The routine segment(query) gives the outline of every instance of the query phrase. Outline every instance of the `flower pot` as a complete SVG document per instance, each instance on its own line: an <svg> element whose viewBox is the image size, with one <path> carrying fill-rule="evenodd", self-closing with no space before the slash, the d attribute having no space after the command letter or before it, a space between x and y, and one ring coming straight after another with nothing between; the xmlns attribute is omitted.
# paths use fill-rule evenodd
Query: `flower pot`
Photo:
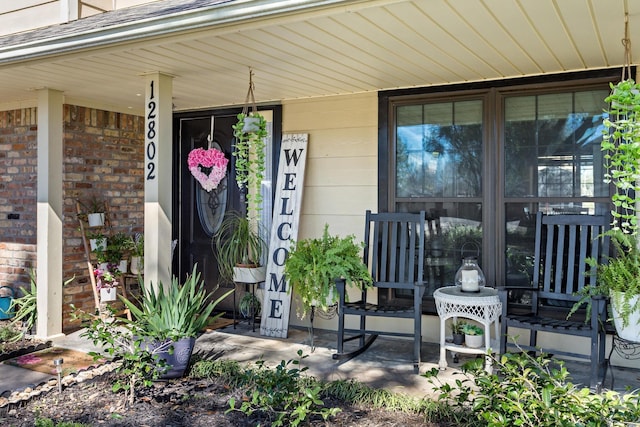
<svg viewBox="0 0 640 427"><path fill-rule="evenodd" d="M12 288L7 286L0 286L0 320L10 319L14 317L15 313L10 309L13 298L14 293Z"/></svg>
<svg viewBox="0 0 640 427"><path fill-rule="evenodd" d="M464 344L465 340L465 335L460 333L454 333L453 336L453 344L458 345L460 345Z"/></svg>
<svg viewBox="0 0 640 427"><path fill-rule="evenodd" d="M106 250L107 245L107 241L106 237L99 237L101 238L96 238L90 239L90 245L91 251L102 251Z"/></svg>
<svg viewBox="0 0 640 427"><path fill-rule="evenodd" d="M132 256L130 266L130 270L132 274L137 274L141 273L142 267L142 258L138 256Z"/></svg>
<svg viewBox="0 0 640 427"><path fill-rule="evenodd" d="M233 281L237 283L259 283L265 281L266 273L266 266L251 267L245 266L237 266L233 268Z"/></svg>
<svg viewBox="0 0 640 427"><path fill-rule="evenodd" d="M336 292L336 290L335 286L332 286L329 290L327 297L323 306L331 307L331 306L335 304L334 301L334 292ZM321 304L316 300L314 300L311 302L311 306L316 307L323 305Z"/></svg>
<svg viewBox="0 0 640 427"><path fill-rule="evenodd" d="M105 218L105 214L103 213L90 213L87 215L88 225L91 227L99 227L104 226Z"/></svg>
<svg viewBox="0 0 640 427"><path fill-rule="evenodd" d="M128 262L126 259L125 260L121 260L118 266L118 270L122 273L126 273L127 272Z"/></svg>
<svg viewBox="0 0 640 427"><path fill-rule="evenodd" d="M252 294L248 292L243 297L239 305L239 311L241 315L245 318L249 318L259 316L261 311L261 305L259 300Z"/></svg>
<svg viewBox="0 0 640 427"><path fill-rule="evenodd" d="M629 322L625 327L623 324L623 320L620 314L620 309L619 305L627 299L623 292L612 292L611 299L611 307L613 320L618 336L623 339L634 342L640 342L640 310L637 310L629 314ZM640 295L637 295L630 298L629 303L630 307L636 307L640 302Z"/></svg>
<svg viewBox="0 0 640 427"><path fill-rule="evenodd" d="M109 288L101 288L100 291L100 297L101 301L105 302L108 301L112 301L116 300L116 287L113 287Z"/></svg>
<svg viewBox="0 0 640 427"><path fill-rule="evenodd" d="M254 117L248 116L244 118L243 132L246 133L257 132L259 129L260 122L260 118L258 117Z"/></svg>
<svg viewBox="0 0 640 427"><path fill-rule="evenodd" d="M193 349L195 345L196 338L187 337L172 342L167 347L166 342L155 342L145 339L141 345L149 351L153 351L159 347L163 346L164 348L156 353L160 360L164 360L168 366L166 372L159 377L161 379L169 379L182 377L188 366Z"/></svg>
<svg viewBox="0 0 640 427"><path fill-rule="evenodd" d="M465 334L465 345L470 348L479 348L483 346L484 342L484 335L473 335Z"/></svg>

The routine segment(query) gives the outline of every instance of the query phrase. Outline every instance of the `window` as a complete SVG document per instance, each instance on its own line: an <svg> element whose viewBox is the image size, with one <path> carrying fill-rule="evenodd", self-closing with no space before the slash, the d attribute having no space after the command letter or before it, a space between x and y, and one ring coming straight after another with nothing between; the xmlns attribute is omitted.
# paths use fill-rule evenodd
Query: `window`
<svg viewBox="0 0 640 427"><path fill-rule="evenodd" d="M426 260L427 302L436 288L453 285L455 274L465 256L476 256L490 285L515 284L531 285L533 258L534 217L538 210L550 213L604 214L610 211L610 187L603 183L602 156L600 148L604 99L609 93L608 82L617 78L611 71L576 75L574 80L553 81L551 77L505 81L492 84L419 90L380 93L381 128L379 152L380 211L426 211L431 221ZM397 293L380 293L390 303L409 296ZM427 303L427 311L432 310L434 305Z"/></svg>

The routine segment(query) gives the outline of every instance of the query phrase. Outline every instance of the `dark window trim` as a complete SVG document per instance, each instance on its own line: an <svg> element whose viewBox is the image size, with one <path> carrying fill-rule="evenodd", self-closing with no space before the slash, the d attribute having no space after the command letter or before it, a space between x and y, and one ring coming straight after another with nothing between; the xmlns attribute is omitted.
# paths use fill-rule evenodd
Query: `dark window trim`
<svg viewBox="0 0 640 427"><path fill-rule="evenodd" d="M501 109L505 97L529 92L539 94L562 92L598 86L606 82L618 82L621 77L621 69L604 69L499 80L384 91L379 92L378 101L378 212L388 212L394 209L393 187L395 181L392 160L394 154L392 145L394 125L393 120L393 109L398 105L414 103L421 99L431 101L448 100L453 97L457 100L467 97L484 99L486 108L492 111L485 111L485 120L489 113L491 120L486 123L488 128L485 134L491 149L485 156L502 156L503 144L498 139L503 137L497 126L503 121ZM484 194L485 200L489 200L496 206L504 204L505 197L494 193L501 190L502 183L492 186L484 185L485 191L489 190L493 194ZM435 314L435 307L432 297L425 300L423 311L428 314ZM483 184L490 182L496 183L496 177L485 177ZM494 272L496 280L502 280L503 271ZM497 254L504 242L494 242L498 247L494 248ZM584 198L589 201L596 201L597 198ZM501 212L500 218L504 219ZM487 224L494 228L492 224Z"/></svg>

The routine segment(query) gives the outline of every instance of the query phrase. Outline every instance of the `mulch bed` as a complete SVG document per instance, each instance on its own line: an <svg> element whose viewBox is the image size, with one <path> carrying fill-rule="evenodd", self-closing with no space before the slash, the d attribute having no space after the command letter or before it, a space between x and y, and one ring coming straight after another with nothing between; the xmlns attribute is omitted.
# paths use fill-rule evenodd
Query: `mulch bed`
<svg viewBox="0 0 640 427"><path fill-rule="evenodd" d="M110 426L194 426L211 427L271 425L271 421L263 414L255 414L249 417L239 412L227 412L230 397L240 398L240 393L217 380L197 380L186 378L156 383L150 388L141 390L133 407L125 407L123 393L113 393L110 388L116 378L114 373L108 373L94 379L64 388L60 395L56 390L23 402L0 408L0 426L33 426L37 418L49 418L55 421L79 422L91 425ZM342 412L328 422L318 418L310 421L309 426L352 426L357 427L390 426L444 427L448 424L434 424L425 422L421 415L372 409L346 404L340 401L325 399L325 405L342 408Z"/></svg>

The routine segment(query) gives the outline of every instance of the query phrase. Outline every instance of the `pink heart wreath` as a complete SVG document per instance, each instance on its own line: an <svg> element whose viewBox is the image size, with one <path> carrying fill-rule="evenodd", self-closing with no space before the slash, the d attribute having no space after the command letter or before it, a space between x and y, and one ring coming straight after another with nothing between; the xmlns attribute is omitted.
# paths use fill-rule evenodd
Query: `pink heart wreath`
<svg viewBox="0 0 640 427"><path fill-rule="evenodd" d="M202 148L196 148L189 153L187 161L189 170L206 191L209 192L217 187L226 174L226 169L228 161L223 152L215 148L210 148L206 150ZM208 175L203 172L202 168L212 168Z"/></svg>

